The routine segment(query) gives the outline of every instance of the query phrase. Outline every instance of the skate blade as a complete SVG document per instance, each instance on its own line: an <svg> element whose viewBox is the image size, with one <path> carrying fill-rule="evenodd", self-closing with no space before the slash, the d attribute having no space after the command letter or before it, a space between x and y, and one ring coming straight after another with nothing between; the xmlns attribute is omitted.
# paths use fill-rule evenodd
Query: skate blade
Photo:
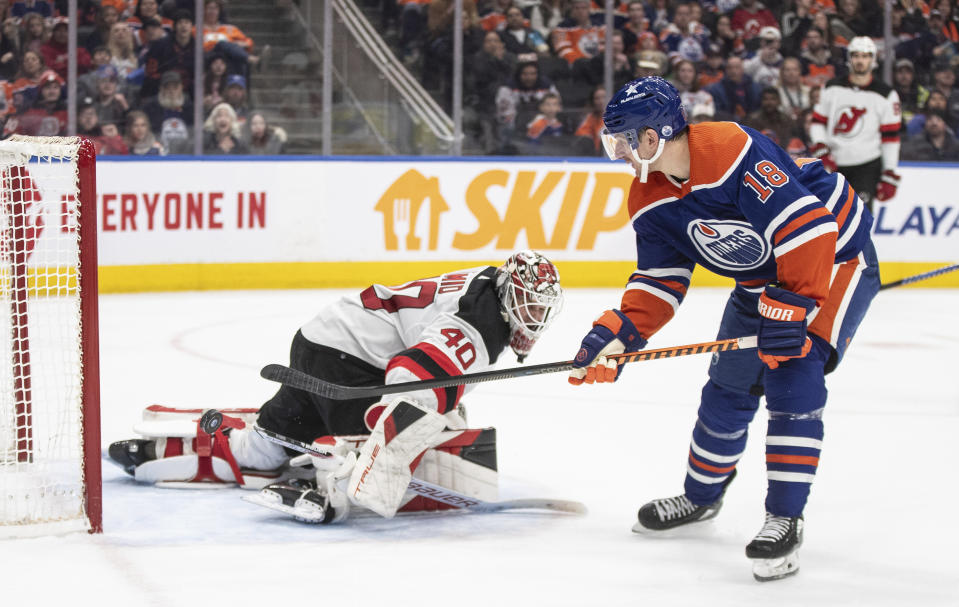
<svg viewBox="0 0 959 607"><path fill-rule="evenodd" d="M756 580L762 582L779 580L796 574L799 570L798 551L795 551L784 557L769 559L753 559L753 575Z"/></svg>
<svg viewBox="0 0 959 607"><path fill-rule="evenodd" d="M298 504L291 507L282 503L282 499L277 494L269 494L257 493L255 494L241 496L244 501L276 511L281 512L294 518L299 521L310 524L317 524L323 521L325 514L322 510L317 509L314 507L303 507Z"/></svg>

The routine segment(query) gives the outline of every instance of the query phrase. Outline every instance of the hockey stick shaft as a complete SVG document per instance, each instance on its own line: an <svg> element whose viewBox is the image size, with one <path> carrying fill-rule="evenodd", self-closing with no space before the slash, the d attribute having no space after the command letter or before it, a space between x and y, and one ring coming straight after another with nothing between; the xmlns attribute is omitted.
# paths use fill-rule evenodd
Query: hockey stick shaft
<svg viewBox="0 0 959 607"><path fill-rule="evenodd" d="M568 371L573 368L573 360L467 374L450 377L367 387L361 386L345 386L332 383L285 366L274 364L268 365L260 371L263 378L335 400L360 398L429 389L434 389L551 373ZM622 364L642 361L752 348L756 347L756 336L736 338L614 355L608 357Z"/></svg>
<svg viewBox="0 0 959 607"><path fill-rule="evenodd" d="M954 271L959 270L959 264L953 264L941 268L905 278L880 285L880 290L884 290L924 280L947 273Z"/></svg>
<svg viewBox="0 0 959 607"><path fill-rule="evenodd" d="M268 365L261 370L261 377L280 383L328 398L339 400L361 398L428 389L435 389L551 373L568 371L573 368L573 360L482 372L451 377L368 387L345 386L326 381L285 366L274 364ZM757 344L755 335L686 345L609 356L621 364L707 353L754 348ZM880 285L880 291L924 280L959 269L959 263Z"/></svg>
<svg viewBox="0 0 959 607"><path fill-rule="evenodd" d="M414 477L407 490L435 501L457 508L477 512L493 512L506 510L527 509L547 510L582 514L586 512L586 508L581 502L536 498L530 498L497 502L487 502ZM265 439L288 448L316 457L327 459L336 459L341 458L331 450L326 450L254 425L253 428L256 433Z"/></svg>

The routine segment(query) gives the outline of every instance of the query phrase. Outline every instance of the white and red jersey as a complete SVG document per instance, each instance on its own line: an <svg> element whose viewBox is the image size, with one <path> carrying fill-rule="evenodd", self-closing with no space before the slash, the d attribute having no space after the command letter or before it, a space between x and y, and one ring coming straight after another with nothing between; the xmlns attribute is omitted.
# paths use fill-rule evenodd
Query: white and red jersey
<svg viewBox="0 0 959 607"><path fill-rule="evenodd" d="M342 351L386 371L386 383L391 384L452 376L488 370L507 346L510 338L509 324L500 311L500 300L495 288L495 267L483 266L448 273L435 277L416 280L400 286L373 285L359 293L344 297L324 310L300 329L303 335L309 341ZM458 386L414 393L415 400L442 413L454 408L466 387Z"/></svg>
<svg viewBox="0 0 959 607"><path fill-rule="evenodd" d="M858 166L875 160L881 157L884 170L897 170L899 158L901 120L900 101L896 91L882 82L875 79L867 86L861 88L853 85L846 79L835 79L827 83L821 93L820 100L813 109L810 137L813 143L824 143L828 145L838 166Z"/></svg>

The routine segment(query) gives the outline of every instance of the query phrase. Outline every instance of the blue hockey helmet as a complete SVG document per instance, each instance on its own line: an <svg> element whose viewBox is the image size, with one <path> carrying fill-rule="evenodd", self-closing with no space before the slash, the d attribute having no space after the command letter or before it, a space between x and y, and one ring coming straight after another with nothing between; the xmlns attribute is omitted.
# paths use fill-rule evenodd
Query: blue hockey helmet
<svg viewBox="0 0 959 607"><path fill-rule="evenodd" d="M685 113L679 93L671 83L660 77L646 77L629 82L621 88L607 105L603 116L604 126L601 136L605 151L611 160L617 160L631 155L642 167L640 181L645 183L649 165L661 155L665 142L672 139L687 126ZM649 160L640 158L637 149L641 135L646 128L651 128L658 134L660 141L658 151Z"/></svg>

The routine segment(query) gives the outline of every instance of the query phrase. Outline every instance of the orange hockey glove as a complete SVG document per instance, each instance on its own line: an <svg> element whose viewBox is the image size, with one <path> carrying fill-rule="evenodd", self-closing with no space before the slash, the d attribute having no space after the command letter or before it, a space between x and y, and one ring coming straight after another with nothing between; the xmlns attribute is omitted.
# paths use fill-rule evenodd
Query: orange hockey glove
<svg viewBox="0 0 959 607"><path fill-rule="evenodd" d="M639 333L632 321L619 310L606 310L593 324L593 329L584 337L573 363L574 369L569 373L568 382L574 385L585 383L610 383L617 380L623 368L614 360L608 360L606 355L637 351L645 347L647 342Z"/></svg>

